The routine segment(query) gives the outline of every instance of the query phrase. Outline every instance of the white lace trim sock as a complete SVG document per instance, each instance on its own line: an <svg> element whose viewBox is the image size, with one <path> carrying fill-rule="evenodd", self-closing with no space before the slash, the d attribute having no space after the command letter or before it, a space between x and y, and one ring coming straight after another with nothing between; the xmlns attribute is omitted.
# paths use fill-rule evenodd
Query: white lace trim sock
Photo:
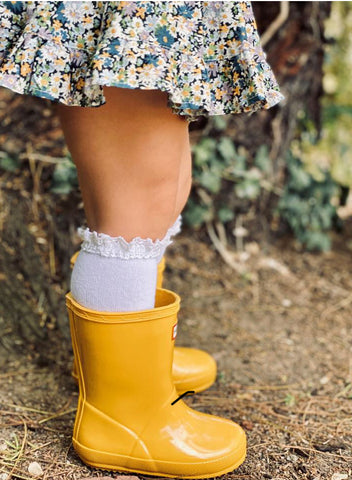
<svg viewBox="0 0 352 480"><path fill-rule="evenodd" d="M103 233L92 232L87 228L80 228L78 232L83 241L80 252L73 268L71 280L71 292L75 300L84 307L99 311L121 312L128 311L136 311L154 308L157 274L157 266L163 255L168 245L172 243L171 237L177 234L181 227L181 216L175 223L168 231L163 239L154 241L150 239L144 239L137 237L128 242L122 237L111 237Z"/></svg>

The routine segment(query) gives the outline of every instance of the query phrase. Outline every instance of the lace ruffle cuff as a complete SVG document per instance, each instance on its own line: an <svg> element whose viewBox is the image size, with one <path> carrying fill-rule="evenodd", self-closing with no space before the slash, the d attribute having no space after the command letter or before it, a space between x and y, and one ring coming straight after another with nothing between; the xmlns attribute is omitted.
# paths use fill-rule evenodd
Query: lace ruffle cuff
<svg viewBox="0 0 352 480"><path fill-rule="evenodd" d="M86 252L108 257L126 259L148 259L153 258L160 259L163 255L165 250L172 242L172 237L181 231L181 216L179 216L175 223L161 240L153 240L149 238L134 237L129 243L122 237L112 237L106 234L92 231L88 228L80 227L78 230L78 234L82 240L81 250Z"/></svg>

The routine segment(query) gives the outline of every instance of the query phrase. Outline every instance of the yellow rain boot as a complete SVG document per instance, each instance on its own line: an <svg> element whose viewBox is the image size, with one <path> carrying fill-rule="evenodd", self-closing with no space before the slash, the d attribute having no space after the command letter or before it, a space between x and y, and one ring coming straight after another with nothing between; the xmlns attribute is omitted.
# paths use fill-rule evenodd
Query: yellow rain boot
<svg viewBox="0 0 352 480"><path fill-rule="evenodd" d="M163 280L163 276L165 268L165 257L162 257L162 258L158 265L157 272L157 283L156 287L160 289L162 288Z"/></svg>
<svg viewBox="0 0 352 480"><path fill-rule="evenodd" d="M187 347L175 347L174 354L173 368L172 372L173 376L173 380L177 391L181 393L188 390L192 390L196 392L200 392L210 387L216 379L217 369L215 360L207 353L201 350ZM157 288L162 288L163 278L163 273L165 269L165 260L164 256L158 265ZM72 371L72 375L78 382L77 369L75 359L74 359ZM71 258L70 263L72 269L79 253L79 250Z"/></svg>
<svg viewBox="0 0 352 480"><path fill-rule="evenodd" d="M169 477L200 478L210 478L232 471L244 461L246 452L246 439L243 429L234 422L196 411L188 407L178 396L172 378L172 367L174 343L180 299L175 293L158 288L156 295L156 308L144 311L120 313L100 312L83 308L68 294L66 299L69 315L73 346L77 362L79 382L79 396L73 436L73 446L82 460L90 466L111 470Z"/></svg>

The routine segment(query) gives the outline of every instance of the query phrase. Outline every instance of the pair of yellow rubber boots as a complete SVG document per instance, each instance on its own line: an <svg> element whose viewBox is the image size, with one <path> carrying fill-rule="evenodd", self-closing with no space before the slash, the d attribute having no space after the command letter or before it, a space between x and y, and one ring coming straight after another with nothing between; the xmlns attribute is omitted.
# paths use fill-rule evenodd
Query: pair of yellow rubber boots
<svg viewBox="0 0 352 480"><path fill-rule="evenodd" d="M69 292L66 298L79 386L79 396L73 436L73 445L81 459L89 465L99 468L168 477L209 478L234 470L244 461L246 450L246 439L243 430L234 422L195 411L187 406L179 396L184 388L200 391L212 383L216 374L215 363L205 352L191 349L179 349L179 366L175 370L174 353L174 344L177 328L177 314L181 300L174 292L157 288L155 308L145 311L114 313L89 310L76 303ZM203 361L209 362L210 371L206 374L208 363L201 365ZM177 391L174 376L179 379ZM203 370L205 375L198 375ZM196 378L191 376L196 371Z"/></svg>

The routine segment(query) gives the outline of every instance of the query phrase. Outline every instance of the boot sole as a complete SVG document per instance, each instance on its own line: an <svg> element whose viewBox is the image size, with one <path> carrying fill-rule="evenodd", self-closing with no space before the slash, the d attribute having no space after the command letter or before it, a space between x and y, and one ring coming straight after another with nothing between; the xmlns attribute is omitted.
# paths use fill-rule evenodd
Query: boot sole
<svg viewBox="0 0 352 480"><path fill-rule="evenodd" d="M121 472L136 473L153 476L172 478L178 478L201 479L217 477L224 474L231 472L238 468L244 461L246 457L246 446L244 446L240 459L237 459L235 463L227 467L215 472L199 474L175 473L165 473L161 467L159 471L152 471L141 468L126 467L118 466L117 463L145 463L149 462L155 466L166 467L164 466L176 465L181 468L183 464L188 469L193 467L195 470L199 467L204 467L204 464L211 462L205 461L201 463L187 464L157 461L158 460L147 460L119 455L98 451L85 447L73 439L73 445L80 458L86 465L103 470ZM117 459L112 464L102 463L94 461L88 460L87 457L91 458L95 456L104 457L111 457L110 460Z"/></svg>

